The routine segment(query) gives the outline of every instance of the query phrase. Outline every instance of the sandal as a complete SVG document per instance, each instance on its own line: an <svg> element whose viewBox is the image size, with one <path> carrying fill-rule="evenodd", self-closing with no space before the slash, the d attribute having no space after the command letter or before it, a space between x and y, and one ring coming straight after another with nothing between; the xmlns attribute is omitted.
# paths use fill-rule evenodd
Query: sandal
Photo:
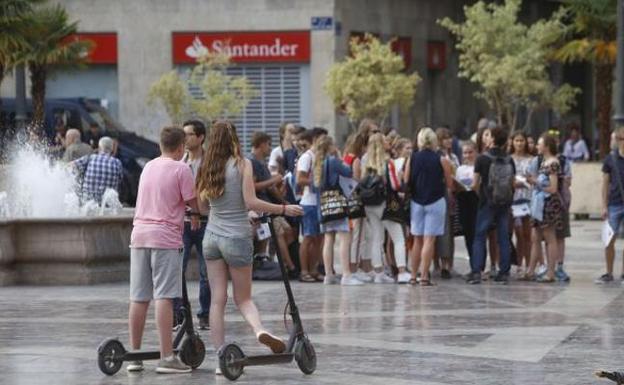
<svg viewBox="0 0 624 385"><path fill-rule="evenodd" d="M413 279L413 278L408 281L408 284L414 286L418 285L418 283L419 283L417 279Z"/></svg>
<svg viewBox="0 0 624 385"><path fill-rule="evenodd" d="M420 286L430 287L431 286L435 286L436 284L428 279L426 280L421 279L420 282Z"/></svg>
<svg viewBox="0 0 624 385"><path fill-rule="evenodd" d="M316 282L324 282L325 275L321 274L316 274L318 275L311 275Z"/></svg>
<svg viewBox="0 0 624 385"><path fill-rule="evenodd" d="M299 279L300 282L307 283L314 283L318 281L313 276L308 273L304 274L302 274Z"/></svg>
<svg viewBox="0 0 624 385"><path fill-rule="evenodd" d="M553 283L557 281L553 278L549 278L545 276L541 276L534 280L539 283Z"/></svg>

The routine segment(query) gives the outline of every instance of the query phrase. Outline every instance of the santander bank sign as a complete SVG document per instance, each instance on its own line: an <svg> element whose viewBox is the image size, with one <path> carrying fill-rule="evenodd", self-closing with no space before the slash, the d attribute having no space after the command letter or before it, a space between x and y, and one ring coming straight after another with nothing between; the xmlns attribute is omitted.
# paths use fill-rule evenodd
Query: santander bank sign
<svg viewBox="0 0 624 385"><path fill-rule="evenodd" d="M176 32L172 34L173 58L174 64L196 63L197 58L210 52L223 53L229 56L233 62L243 63L248 62L310 62L310 31L292 31L264 32Z"/></svg>

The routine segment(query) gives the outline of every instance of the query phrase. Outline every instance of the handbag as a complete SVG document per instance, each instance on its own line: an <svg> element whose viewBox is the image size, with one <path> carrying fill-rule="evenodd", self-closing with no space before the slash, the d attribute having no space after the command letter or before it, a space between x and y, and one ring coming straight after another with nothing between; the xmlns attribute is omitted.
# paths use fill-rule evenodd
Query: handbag
<svg viewBox="0 0 624 385"><path fill-rule="evenodd" d="M386 202L386 206L384 209L382 216L382 220L387 220L403 224L408 224L410 216L409 205L409 200L404 197L401 197L400 191L395 191L392 187L391 179L398 186L402 186L396 175L396 171L393 162L388 162L386 169L386 177L389 182L387 187Z"/></svg>
<svg viewBox="0 0 624 385"><path fill-rule="evenodd" d="M339 184L337 183L333 186L326 186L326 181L329 175L329 160L325 159L325 172L323 184L323 187L320 192L319 206L320 210L321 223L325 223L336 220L347 218L348 214L348 205L347 200Z"/></svg>

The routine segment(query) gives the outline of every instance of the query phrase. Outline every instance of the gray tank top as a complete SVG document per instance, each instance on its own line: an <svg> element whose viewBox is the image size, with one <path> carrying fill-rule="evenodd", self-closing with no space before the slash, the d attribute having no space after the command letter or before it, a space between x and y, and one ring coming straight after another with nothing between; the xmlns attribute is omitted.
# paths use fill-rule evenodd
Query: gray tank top
<svg viewBox="0 0 624 385"><path fill-rule="evenodd" d="M252 236L252 228L248 218L248 211L245 204L242 189L242 176L236 163L234 158L230 158L226 164L225 181L224 193L219 197L214 199L210 199L210 209L209 220L207 226L207 230L216 235L231 238L247 238Z"/></svg>

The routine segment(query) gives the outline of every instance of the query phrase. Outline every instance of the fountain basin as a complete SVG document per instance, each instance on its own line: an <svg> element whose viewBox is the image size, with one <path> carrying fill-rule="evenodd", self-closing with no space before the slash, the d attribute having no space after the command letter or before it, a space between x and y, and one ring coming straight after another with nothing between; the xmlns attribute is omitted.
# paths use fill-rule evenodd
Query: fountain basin
<svg viewBox="0 0 624 385"><path fill-rule="evenodd" d="M132 210L123 210L121 214L108 216L56 218L21 218L0 220L0 286L25 284L32 285L80 285L129 280L129 247L133 215Z"/></svg>

